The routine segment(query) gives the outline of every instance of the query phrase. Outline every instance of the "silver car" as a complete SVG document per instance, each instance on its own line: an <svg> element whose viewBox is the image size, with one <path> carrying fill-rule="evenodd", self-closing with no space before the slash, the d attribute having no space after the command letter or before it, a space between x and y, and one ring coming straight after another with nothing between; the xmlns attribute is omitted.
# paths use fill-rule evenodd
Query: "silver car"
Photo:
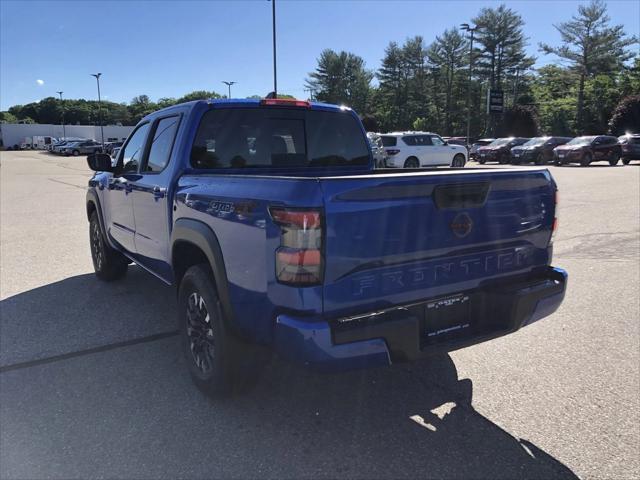
<svg viewBox="0 0 640 480"><path fill-rule="evenodd" d="M62 148L61 153L68 156L70 155L74 156L85 155L96 153L101 151L102 147L101 143L91 140L85 141L77 142L67 145Z"/></svg>
<svg viewBox="0 0 640 480"><path fill-rule="evenodd" d="M375 168L386 168L386 162L387 154L382 143L382 140L379 134L371 132L367 132L367 137L369 141L373 155Z"/></svg>

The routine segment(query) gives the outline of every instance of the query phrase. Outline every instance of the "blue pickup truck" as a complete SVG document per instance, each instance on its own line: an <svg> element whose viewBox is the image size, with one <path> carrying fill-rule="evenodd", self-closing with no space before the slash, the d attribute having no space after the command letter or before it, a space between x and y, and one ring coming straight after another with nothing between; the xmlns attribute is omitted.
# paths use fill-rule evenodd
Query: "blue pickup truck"
<svg viewBox="0 0 640 480"><path fill-rule="evenodd" d="M88 164L97 173L90 179L86 202L92 258L97 276L107 282L121 278L132 261L168 284L177 285L180 334L191 375L201 389L211 395L230 393L250 383L270 352L324 371L385 365L454 350L511 333L554 312L563 300L568 274L551 265L556 219L557 188L548 170L541 168L518 169L458 168L395 171L374 169L370 146L358 116L350 108L295 100L268 99L196 101L157 111L140 121L113 162L107 154L89 155Z"/></svg>

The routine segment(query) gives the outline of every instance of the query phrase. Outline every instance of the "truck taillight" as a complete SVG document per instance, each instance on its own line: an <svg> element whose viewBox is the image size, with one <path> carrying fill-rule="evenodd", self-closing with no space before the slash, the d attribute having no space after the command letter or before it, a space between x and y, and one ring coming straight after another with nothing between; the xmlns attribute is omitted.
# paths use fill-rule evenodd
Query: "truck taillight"
<svg viewBox="0 0 640 480"><path fill-rule="evenodd" d="M556 190L554 196L554 217L552 225L552 234L550 240L550 244L552 244L555 238L558 229L559 223L558 218L559 214L558 210L559 202L559 195L558 190Z"/></svg>
<svg viewBox="0 0 640 480"><path fill-rule="evenodd" d="M313 209L292 209L276 207L271 207L270 213L273 220L281 229L280 247L276 251L276 276L279 282L291 285L302 286L318 285L322 282L323 260L322 248L323 236L323 228L321 211Z"/></svg>

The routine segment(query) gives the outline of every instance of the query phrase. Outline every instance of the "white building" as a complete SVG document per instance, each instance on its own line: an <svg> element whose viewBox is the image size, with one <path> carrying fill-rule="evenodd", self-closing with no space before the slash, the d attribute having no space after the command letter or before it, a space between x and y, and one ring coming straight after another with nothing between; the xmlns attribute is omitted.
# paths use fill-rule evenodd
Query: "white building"
<svg viewBox="0 0 640 480"><path fill-rule="evenodd" d="M10 124L4 123L0 125L0 138L5 148L20 144L26 137L41 136L49 136L57 138L63 137L63 127L60 125L46 124ZM101 134L101 127L90 125L65 125L64 130L67 137L93 139L97 141L102 141ZM104 133L104 142L125 140L132 131L135 126L119 126L109 125L103 127Z"/></svg>

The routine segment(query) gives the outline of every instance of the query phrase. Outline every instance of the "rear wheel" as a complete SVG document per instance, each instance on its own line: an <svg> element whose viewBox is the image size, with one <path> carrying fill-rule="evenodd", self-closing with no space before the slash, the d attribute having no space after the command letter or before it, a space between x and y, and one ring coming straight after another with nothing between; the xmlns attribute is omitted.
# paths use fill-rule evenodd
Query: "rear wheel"
<svg viewBox="0 0 640 480"><path fill-rule="evenodd" d="M610 156L609 161L610 166L616 166L620 158L620 156L618 152L612 152Z"/></svg>
<svg viewBox="0 0 640 480"><path fill-rule="evenodd" d="M72 155L75 156L79 156L79 151L77 150L73 150Z"/></svg>
<svg viewBox="0 0 640 480"><path fill-rule="evenodd" d="M589 166L592 161L592 157L591 153L585 153L580 162L580 165L584 167Z"/></svg>
<svg viewBox="0 0 640 480"><path fill-rule="evenodd" d="M119 252L110 247L104 238L101 230L97 214L95 211L91 214L90 221L90 245L95 274L100 279L106 281L113 281L122 277L126 274L129 262L127 258Z"/></svg>
<svg viewBox="0 0 640 480"><path fill-rule="evenodd" d="M464 155L459 153L454 156L452 163L452 167L454 167L461 168L465 166L465 160Z"/></svg>
<svg viewBox="0 0 640 480"><path fill-rule="evenodd" d="M245 343L232 333L225 318L209 266L204 264L190 267L181 280L178 298L179 326L181 341L189 370L194 383L202 392L211 397L226 396L243 391L254 385L268 359L267 353L259 347Z"/></svg>
<svg viewBox="0 0 640 480"><path fill-rule="evenodd" d="M420 166L418 159L415 157L410 157L405 161L404 166L404 168L419 168Z"/></svg>

